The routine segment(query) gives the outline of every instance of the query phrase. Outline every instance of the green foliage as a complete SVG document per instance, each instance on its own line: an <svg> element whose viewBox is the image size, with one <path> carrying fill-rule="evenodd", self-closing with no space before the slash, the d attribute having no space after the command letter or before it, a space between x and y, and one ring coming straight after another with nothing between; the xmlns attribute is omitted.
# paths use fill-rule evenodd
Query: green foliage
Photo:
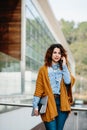
<svg viewBox="0 0 87 130"><path fill-rule="evenodd" d="M87 40L87 22L81 22L83 23L79 23L78 26L76 35L77 37L78 42L79 41L83 41Z"/></svg>
<svg viewBox="0 0 87 130"><path fill-rule="evenodd" d="M87 78L87 43L85 42L80 43L82 42L77 42L72 44L71 43L70 48L71 50L75 59L76 69L76 74Z"/></svg>
<svg viewBox="0 0 87 130"><path fill-rule="evenodd" d="M76 69L76 74L83 77L87 78L87 22L82 22L77 24L79 25L74 25L76 24L72 21L73 22L66 21L62 19L61 18L61 22L62 30L66 39L70 46L70 48L74 57L75 61Z"/></svg>
<svg viewBox="0 0 87 130"><path fill-rule="evenodd" d="M74 30L75 25L74 21L68 22L70 21L65 21L62 19L61 18L62 30L65 36L68 43L71 44L74 40L75 42L75 38L76 39L74 35L74 32L75 28Z"/></svg>
<svg viewBox="0 0 87 130"><path fill-rule="evenodd" d="M79 41L80 42L87 40L87 22L83 22L76 25L74 22L75 21L68 22L70 21L66 21L62 19L61 20L62 30L65 36L68 43L71 44L71 43Z"/></svg>

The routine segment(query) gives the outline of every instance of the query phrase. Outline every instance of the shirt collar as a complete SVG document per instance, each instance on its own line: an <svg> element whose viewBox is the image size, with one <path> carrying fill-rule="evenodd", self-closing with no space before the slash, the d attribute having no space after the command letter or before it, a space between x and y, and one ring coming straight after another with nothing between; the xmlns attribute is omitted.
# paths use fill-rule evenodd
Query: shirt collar
<svg viewBox="0 0 87 130"><path fill-rule="evenodd" d="M59 64L52 64L52 68L55 70L57 70L59 68Z"/></svg>

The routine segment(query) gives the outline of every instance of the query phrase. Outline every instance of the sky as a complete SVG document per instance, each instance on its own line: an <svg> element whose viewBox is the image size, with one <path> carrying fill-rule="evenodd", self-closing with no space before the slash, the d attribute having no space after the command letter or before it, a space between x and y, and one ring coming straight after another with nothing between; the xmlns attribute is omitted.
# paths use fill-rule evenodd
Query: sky
<svg viewBox="0 0 87 130"><path fill-rule="evenodd" d="M53 11L55 16L57 19L58 20L60 20L62 18L67 21L72 21L72 20L76 23L82 22L86 21L87 23L87 0L48 0Z"/></svg>

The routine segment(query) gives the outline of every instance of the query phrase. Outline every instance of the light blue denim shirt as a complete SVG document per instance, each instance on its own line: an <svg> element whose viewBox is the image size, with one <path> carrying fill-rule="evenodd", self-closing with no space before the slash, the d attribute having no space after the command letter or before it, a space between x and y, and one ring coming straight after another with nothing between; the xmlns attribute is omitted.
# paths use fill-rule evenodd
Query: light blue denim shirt
<svg viewBox="0 0 87 130"><path fill-rule="evenodd" d="M60 70L59 64L54 64L56 65L52 65L52 67L48 67L48 76L50 80L50 84L53 92L55 94L60 94L60 85L62 78L63 77L65 84L70 84L70 73L66 65L63 65L63 70ZM38 108L38 105L40 98L36 96L34 96L33 101L33 106L34 108Z"/></svg>
<svg viewBox="0 0 87 130"><path fill-rule="evenodd" d="M52 90L54 94L60 94L60 85L62 78L63 77L65 84L70 84L70 74L66 65L63 66L63 70L60 70L59 64L54 64L56 65L52 65L52 67L48 67L48 74L50 81L50 85L51 83Z"/></svg>

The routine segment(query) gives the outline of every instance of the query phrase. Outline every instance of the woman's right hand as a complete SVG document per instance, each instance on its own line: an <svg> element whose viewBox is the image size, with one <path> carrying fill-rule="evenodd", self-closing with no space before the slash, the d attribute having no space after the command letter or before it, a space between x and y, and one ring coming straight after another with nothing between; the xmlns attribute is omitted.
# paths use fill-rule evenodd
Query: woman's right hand
<svg viewBox="0 0 87 130"><path fill-rule="evenodd" d="M34 110L34 115L37 116L39 115L38 109L36 107Z"/></svg>

